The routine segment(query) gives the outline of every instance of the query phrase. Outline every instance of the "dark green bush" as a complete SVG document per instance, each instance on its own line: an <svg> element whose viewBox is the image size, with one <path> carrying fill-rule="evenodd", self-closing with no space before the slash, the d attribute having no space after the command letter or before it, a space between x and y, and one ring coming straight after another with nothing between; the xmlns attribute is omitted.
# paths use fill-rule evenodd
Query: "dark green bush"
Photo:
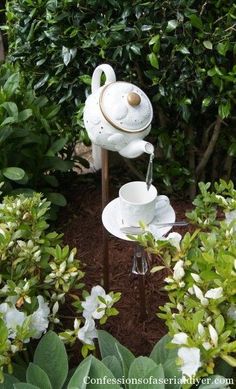
<svg viewBox="0 0 236 389"><path fill-rule="evenodd" d="M68 159L64 159L58 154L65 146L67 139L63 134L61 126L57 119L57 115L59 108L56 104L50 104L47 98L42 96L37 97L30 84L24 76L14 67L8 64L3 64L0 68L0 181L4 181L4 185L2 189L4 194L9 193L30 192L37 189L47 194L48 199L58 206L65 205L65 200L63 196L57 192L59 183L55 175L55 171L65 172L72 168L74 162Z"/></svg>
<svg viewBox="0 0 236 389"><path fill-rule="evenodd" d="M33 77L35 87L62 104L63 122L70 120L78 108L77 124L81 126L81 109L92 72L99 63L108 62L114 67L118 77L138 84L152 99L154 108L153 139L157 146L156 177L165 184L169 191L183 188L185 184L193 179L197 180L205 177L215 179L221 176L228 178L231 174L233 159L236 153L236 138L233 122L235 95L235 16L235 6L232 0L220 0L198 1L194 0L146 1L136 0L131 2L112 0L104 2L97 0L83 0L79 2L75 0L39 0L32 2L25 0L8 0L7 15L9 29L10 59L19 62L22 68ZM192 187L192 194L195 189L195 183Z"/></svg>

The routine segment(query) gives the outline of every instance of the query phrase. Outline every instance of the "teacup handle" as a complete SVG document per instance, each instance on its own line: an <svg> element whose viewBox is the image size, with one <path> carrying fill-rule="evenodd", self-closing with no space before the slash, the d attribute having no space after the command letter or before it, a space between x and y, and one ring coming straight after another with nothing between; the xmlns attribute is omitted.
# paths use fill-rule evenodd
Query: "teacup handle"
<svg viewBox="0 0 236 389"><path fill-rule="evenodd" d="M156 199L155 209L156 208L160 207L161 204L161 207L168 205L170 202L169 198L165 195L158 195Z"/></svg>

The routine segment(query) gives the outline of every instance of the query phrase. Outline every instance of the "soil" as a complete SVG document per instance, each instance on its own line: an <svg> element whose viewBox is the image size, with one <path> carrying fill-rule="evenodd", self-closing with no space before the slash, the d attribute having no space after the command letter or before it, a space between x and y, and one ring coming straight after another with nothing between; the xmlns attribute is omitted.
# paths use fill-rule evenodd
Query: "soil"
<svg viewBox="0 0 236 389"><path fill-rule="evenodd" d="M165 270L154 274L148 272L145 276L135 275L131 273L133 246L132 242L122 240L108 234L110 273L110 290L122 292L121 300L115 305L119 312L118 316L109 318L106 324L102 328L108 331L137 356L142 355L148 355L157 341L167 332L164 321L156 316L160 306L168 300L167 295L163 289L165 274ZM85 284L88 291L97 284L103 285L103 255L102 236L103 228L101 218L102 209L101 202L101 187L99 174L89 174L82 176L75 175L72 179L73 184L67 183L66 195L68 202L67 208L62 209L59 218L59 226L64 234L64 243L71 247L77 247L78 256L85 266ZM184 220L186 210L191 209L191 202L183 200L176 200L170 196L171 203L175 210L177 220ZM118 179L110 179L110 200L117 197L120 186L132 179L124 175L118 173ZM147 317L143 319L140 314L142 310L140 296L141 288L145 293ZM187 232L187 227L179 227L172 230L181 233ZM152 257L149 261L149 268L156 264L156 259Z"/></svg>

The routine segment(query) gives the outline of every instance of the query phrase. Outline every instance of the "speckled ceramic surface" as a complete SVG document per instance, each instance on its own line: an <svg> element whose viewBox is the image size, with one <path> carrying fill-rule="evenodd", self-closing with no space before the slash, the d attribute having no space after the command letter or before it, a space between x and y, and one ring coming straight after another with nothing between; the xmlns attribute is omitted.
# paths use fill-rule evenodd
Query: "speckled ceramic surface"
<svg viewBox="0 0 236 389"><path fill-rule="evenodd" d="M127 158L134 158L144 152L149 152L145 147L143 139L150 131L153 114L153 110L150 101L146 95L141 89L134 85L123 81L116 81L116 77L113 69L108 64L104 64L97 67L94 72L92 79L92 93L86 100L84 112L84 123L89 136L93 143L103 148L113 151L117 151ZM106 78L106 84L100 87L100 77L104 71ZM128 147L134 140L136 143L132 144L131 151ZM134 147L137 151L135 154Z"/></svg>

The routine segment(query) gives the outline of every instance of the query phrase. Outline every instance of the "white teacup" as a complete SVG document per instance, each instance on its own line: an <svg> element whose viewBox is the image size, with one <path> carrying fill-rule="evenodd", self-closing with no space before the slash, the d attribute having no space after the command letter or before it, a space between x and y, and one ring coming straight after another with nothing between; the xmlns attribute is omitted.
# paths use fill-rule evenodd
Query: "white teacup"
<svg viewBox="0 0 236 389"><path fill-rule="evenodd" d="M158 209L162 213L169 204L169 200L167 196L163 195L157 196L157 192L156 188L152 184L147 191L147 184L143 181L134 181L126 184L121 187L119 191L120 207L120 211L123 224L129 226L139 226L140 221L144 222L145 224L149 224L153 219L156 215L155 209Z"/></svg>

